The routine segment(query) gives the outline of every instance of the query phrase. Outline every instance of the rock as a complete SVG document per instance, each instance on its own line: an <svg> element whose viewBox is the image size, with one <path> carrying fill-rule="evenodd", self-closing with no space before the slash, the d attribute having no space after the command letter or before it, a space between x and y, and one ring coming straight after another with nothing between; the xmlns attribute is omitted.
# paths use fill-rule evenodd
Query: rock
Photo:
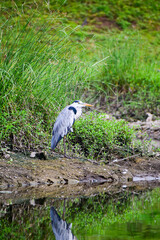
<svg viewBox="0 0 160 240"><path fill-rule="evenodd" d="M140 164L146 160L143 158L137 157L135 160L136 163L139 164Z"/></svg>
<svg viewBox="0 0 160 240"><path fill-rule="evenodd" d="M38 186L38 182L32 181L28 184L31 184L29 185L35 187Z"/></svg>
<svg viewBox="0 0 160 240"><path fill-rule="evenodd" d="M147 113L148 117L147 116L146 122L151 122L153 117L154 116L150 113Z"/></svg>
<svg viewBox="0 0 160 240"><path fill-rule="evenodd" d="M129 126L134 128L138 130L141 130L137 132L137 138L141 139L146 138L146 134L148 135L147 139L151 139L160 141L160 120L150 121L151 120L151 116L148 120L145 121L147 122L136 121L138 122L128 123Z"/></svg>
<svg viewBox="0 0 160 240"><path fill-rule="evenodd" d="M118 111L116 111L114 115L117 119L120 119L121 115L122 114Z"/></svg>
<svg viewBox="0 0 160 240"><path fill-rule="evenodd" d="M101 183L108 182L112 183L114 180L115 179L111 176L107 177L105 177L102 175L88 173L85 177L80 180L80 183L91 183L89 184L93 183L91 184L97 183L97 184Z"/></svg>
<svg viewBox="0 0 160 240"><path fill-rule="evenodd" d="M116 118L114 117L110 114L104 114L99 117L103 120L114 120Z"/></svg>
<svg viewBox="0 0 160 240"><path fill-rule="evenodd" d="M31 158L35 158L36 156L36 152L32 152L30 155Z"/></svg>
<svg viewBox="0 0 160 240"><path fill-rule="evenodd" d="M155 157L159 158L160 156L160 152L153 152L152 156L153 155Z"/></svg>
<svg viewBox="0 0 160 240"><path fill-rule="evenodd" d="M4 156L5 159L7 160L11 158L10 154L5 153Z"/></svg>
<svg viewBox="0 0 160 240"><path fill-rule="evenodd" d="M1 194L8 194L12 193L12 191L0 191Z"/></svg>
<svg viewBox="0 0 160 240"><path fill-rule="evenodd" d="M68 184L78 184L79 182L79 180L73 179L68 179Z"/></svg>
<svg viewBox="0 0 160 240"><path fill-rule="evenodd" d="M31 152L30 157L33 158L37 158L41 160L47 160L47 153L45 152Z"/></svg>
<svg viewBox="0 0 160 240"><path fill-rule="evenodd" d="M126 169L126 170L122 172L123 176L122 175L123 182L126 181L127 182L132 181L133 177L131 172Z"/></svg>
<svg viewBox="0 0 160 240"><path fill-rule="evenodd" d="M0 157L2 157L7 160L9 160L11 157L9 153L6 148L2 148L1 150L0 148Z"/></svg>

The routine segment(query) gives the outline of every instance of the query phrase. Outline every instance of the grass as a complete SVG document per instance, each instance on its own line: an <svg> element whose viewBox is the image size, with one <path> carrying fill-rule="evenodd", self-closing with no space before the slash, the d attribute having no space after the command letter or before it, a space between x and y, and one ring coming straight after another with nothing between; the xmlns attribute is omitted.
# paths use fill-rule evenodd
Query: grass
<svg viewBox="0 0 160 240"><path fill-rule="evenodd" d="M14 14L15 17L22 15L26 17L34 12L34 16L42 20L49 14L61 13L60 18L67 23L72 24L82 24L86 17L90 24L98 23L101 16L106 17L106 19L114 22L119 28L124 29L131 27L136 27L140 29L157 29L159 26L158 22L159 20L159 14L160 8L158 0L153 1L149 0L145 1L139 0L129 1L131 0L115 0L117 1L109 0L101 0L103 1L96 0L84 1L66 0L68 1L61 0L53 1L55 0L47 1L38 0L34 1L26 1L22 0L14 1L5 0L1 6L2 11L6 13L7 11L7 16L10 14Z"/></svg>
<svg viewBox="0 0 160 240"><path fill-rule="evenodd" d="M12 147L21 145L25 149L49 146L50 139L53 123L58 113L62 108L76 99L84 100L92 103L96 102L105 109L115 98L117 106L122 105L127 109L127 114L122 114L124 118L127 115L144 120L145 112L149 111L156 115L160 115L159 102L160 87L159 60L160 53L159 44L160 38L157 32L159 16L159 6L158 1L142 1L138 0L130 1L84 1L43 1L39 0L34 2L24 1L4 1L1 6L1 58L0 67L1 77L0 88L1 92L0 101L1 113L0 117L1 133L0 137L2 146L7 141ZM87 17L87 25L80 26Z"/></svg>
<svg viewBox="0 0 160 240"><path fill-rule="evenodd" d="M102 89L106 90L109 89L109 84L113 91L117 89L121 91L130 89L131 92L136 92L140 89L144 89L148 90L155 92L159 94L158 90L160 85L159 78L158 66L159 62L159 58L153 60L153 53L150 52L151 46L147 41L137 34L132 36L131 32L123 32L116 35L111 36L107 35L105 40L102 44L103 54L108 57L104 65L101 73L101 77ZM105 44L105 50L103 49ZM100 85L99 83L96 85Z"/></svg>
<svg viewBox="0 0 160 240"><path fill-rule="evenodd" d="M122 32L116 35L111 35L107 34L106 39L100 42L103 52L104 56L109 56L104 63L100 72L100 77L93 80L90 87L95 91L94 98L99 100L100 105L105 106L113 101L114 97L118 99L117 105L124 105L126 110L126 104L129 108L126 115L133 116L137 119L144 120L147 111L151 112L156 115L159 115L160 113L157 107L160 103L159 97L160 93L160 74L158 70L159 68L159 57L157 57L157 48L154 49L152 44L148 42L146 38L138 33L134 33L134 34L129 31L125 32ZM139 112L141 112L141 119L140 116ZM101 78L100 82L99 78Z"/></svg>
<svg viewBox="0 0 160 240"><path fill-rule="evenodd" d="M51 130L52 123L56 113L62 107L71 102L71 99L80 98L82 91L85 87L85 81L84 77L87 78L90 71L86 73L87 66L84 62L80 63L76 59L72 54L73 49L76 48L76 44L73 44L70 38L71 32L66 34L59 29L55 30L55 36L50 34L50 29L42 28L40 30L30 29L27 24L19 33L16 28L12 30L8 29L8 38L4 37L1 42L2 47L1 76L1 82L0 87L2 95L1 96L1 125L2 126L1 138L9 138L15 141L13 143L18 145L18 140L23 144L29 144L29 142L40 143L47 132ZM16 139L16 133L20 133L20 138ZM4 27L9 27L8 25Z"/></svg>

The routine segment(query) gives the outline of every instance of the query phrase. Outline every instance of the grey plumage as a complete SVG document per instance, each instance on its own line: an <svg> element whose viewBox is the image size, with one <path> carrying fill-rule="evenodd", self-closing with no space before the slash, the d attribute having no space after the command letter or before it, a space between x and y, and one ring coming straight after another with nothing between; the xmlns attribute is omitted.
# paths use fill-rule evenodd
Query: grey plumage
<svg viewBox="0 0 160 240"><path fill-rule="evenodd" d="M51 207L50 212L51 221L53 233L54 233L55 237L56 240L75 240L77 239L73 234L71 230L72 224L68 224L67 222L60 218L60 217L57 212L54 208L55 207Z"/></svg>
<svg viewBox="0 0 160 240"><path fill-rule="evenodd" d="M68 132L73 131L72 128L72 126L75 120L75 115L73 111L71 110L69 110L69 105L62 110L58 116L54 125L52 135L51 148L54 149L57 145L60 140L66 135L67 135Z"/></svg>
<svg viewBox="0 0 160 240"><path fill-rule="evenodd" d="M54 150L60 140L65 137L68 133L73 131L72 127L76 119L80 117L82 113L82 107L88 106L92 106L92 105L79 101L75 101L70 105L69 105L62 110L58 116L54 125L52 134L51 147Z"/></svg>

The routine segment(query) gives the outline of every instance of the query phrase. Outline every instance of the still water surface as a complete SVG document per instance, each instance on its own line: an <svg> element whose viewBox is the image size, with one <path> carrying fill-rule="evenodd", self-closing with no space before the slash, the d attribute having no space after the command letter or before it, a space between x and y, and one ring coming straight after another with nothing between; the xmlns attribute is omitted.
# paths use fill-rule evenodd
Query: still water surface
<svg viewBox="0 0 160 240"><path fill-rule="evenodd" d="M93 196L61 199L53 198L32 199L24 200L20 199L14 203L8 200L0 203L0 239L44 239L48 240L52 239L61 240L70 240L74 239L83 240L128 240L132 239L137 240L143 239L147 240L151 240L155 239L160 240L160 188L155 188L154 190L142 193L140 190L134 191L125 190L125 191L112 194L106 193L101 193Z"/></svg>

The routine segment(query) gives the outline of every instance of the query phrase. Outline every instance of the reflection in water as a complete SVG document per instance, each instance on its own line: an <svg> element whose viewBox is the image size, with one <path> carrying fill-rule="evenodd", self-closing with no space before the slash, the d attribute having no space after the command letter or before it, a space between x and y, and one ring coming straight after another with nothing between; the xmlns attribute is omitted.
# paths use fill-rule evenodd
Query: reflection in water
<svg viewBox="0 0 160 240"><path fill-rule="evenodd" d="M57 212L54 208L55 207L51 207L50 212L52 228L55 236L56 240L76 240L76 237L72 234L71 230L72 224L69 224L65 221L61 219Z"/></svg>
<svg viewBox="0 0 160 240"><path fill-rule="evenodd" d="M38 199L32 198L25 201L22 199L15 203L4 201L0 203L0 240L8 240L6 239L17 240L23 239L30 240L63 240L76 240L76 238L83 240L124 240L128 239L141 240L160 240L160 188L155 188L154 190L146 192L142 192L142 189L137 189L133 188L131 192L127 190L115 192L99 194L95 195L96 196L63 199L55 198L48 198ZM71 224L67 224L70 222L74 223L71 232ZM63 212L60 216L57 214L63 210ZM72 231L76 236L72 235ZM55 238L53 235L54 232Z"/></svg>

